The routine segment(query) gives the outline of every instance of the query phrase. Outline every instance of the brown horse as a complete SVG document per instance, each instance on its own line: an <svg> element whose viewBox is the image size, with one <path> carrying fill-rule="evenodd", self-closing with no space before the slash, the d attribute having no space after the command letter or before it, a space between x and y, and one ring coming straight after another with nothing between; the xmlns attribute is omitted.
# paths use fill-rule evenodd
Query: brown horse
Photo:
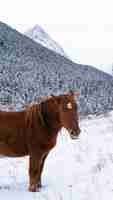
<svg viewBox="0 0 113 200"><path fill-rule="evenodd" d="M29 106L24 110L19 112L10 112L0 111L0 154L12 157L16 157L29 155L30 159L29 170L30 183L29 187L29 191L33 191L32 192L41 187L41 175L43 168L45 159L52 148L56 145L56 141L59 130L64 127L68 130L70 135L73 139L78 137L80 133L80 129L79 127L78 120L77 105L75 99L76 94L70 93L69 94L57 96L48 97L47 99L43 101L39 104L33 104Z"/></svg>

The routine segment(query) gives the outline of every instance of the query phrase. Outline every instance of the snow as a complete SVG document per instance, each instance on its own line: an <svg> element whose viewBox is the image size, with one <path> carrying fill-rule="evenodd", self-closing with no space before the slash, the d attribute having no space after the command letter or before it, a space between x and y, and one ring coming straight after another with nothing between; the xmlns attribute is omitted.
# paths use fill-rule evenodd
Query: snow
<svg viewBox="0 0 113 200"><path fill-rule="evenodd" d="M36 25L32 28L24 33L26 34L25 35L32 39L38 43L39 43L43 46L54 51L63 56L67 57L67 56L64 51L62 47L55 41L50 37L52 36L47 35L49 34L45 32L42 27L37 24L38 25Z"/></svg>
<svg viewBox="0 0 113 200"><path fill-rule="evenodd" d="M80 113L85 114L103 113L104 112L112 109L113 105L113 77L91 66L85 65L80 65L71 61L65 57L58 54L43 46L15 30L10 27L4 23L0 22L0 102L3 104L12 104L16 105L19 103L20 109L31 102L35 102L44 96L65 94L71 90L75 91L79 91L81 95L78 100Z"/></svg>
<svg viewBox="0 0 113 200"><path fill-rule="evenodd" d="M113 199L113 135L113 111L104 115L98 116L88 116L87 118L81 119L80 124L81 130L81 134L78 140L71 140L66 130L62 129L59 135L56 147L52 150L47 159L45 165L42 177L42 182L43 186L40 192L32 193L28 192L28 157L18 158L14 158L0 157L0 198L5 200L7 199L11 200L15 199L18 200L23 199L32 200L36 199L41 200L81 200L100 200Z"/></svg>

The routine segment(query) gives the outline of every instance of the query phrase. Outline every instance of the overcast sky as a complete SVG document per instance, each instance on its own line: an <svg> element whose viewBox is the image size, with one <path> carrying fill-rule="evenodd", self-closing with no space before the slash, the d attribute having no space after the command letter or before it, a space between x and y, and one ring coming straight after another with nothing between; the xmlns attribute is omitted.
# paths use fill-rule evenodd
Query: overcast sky
<svg viewBox="0 0 113 200"><path fill-rule="evenodd" d="M82 63L88 64L92 64L103 68L108 71L111 70L111 65L113 62L113 1L111 0L17 0L19 1L13 0L0 0L0 20L10 25L15 28L21 32L23 32L32 27L36 24L38 24L44 28L52 37L55 40L63 47L66 52L72 59Z"/></svg>

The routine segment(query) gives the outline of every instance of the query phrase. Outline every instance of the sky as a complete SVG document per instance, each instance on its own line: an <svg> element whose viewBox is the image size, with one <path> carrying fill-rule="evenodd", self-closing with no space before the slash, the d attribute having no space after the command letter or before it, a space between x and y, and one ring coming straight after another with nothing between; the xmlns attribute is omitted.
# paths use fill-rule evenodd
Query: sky
<svg viewBox="0 0 113 200"><path fill-rule="evenodd" d="M23 33L38 23L42 28L44 28L46 32L50 34L52 38L58 42L64 49L67 54L75 61L81 63L95 65L95 66L108 72L110 72L113 61L113 9L113 4L112 0L50 0L18 0L20 1L13 0L9 1L5 0L0 0L0 21L4 22L10 25L14 28Z"/></svg>

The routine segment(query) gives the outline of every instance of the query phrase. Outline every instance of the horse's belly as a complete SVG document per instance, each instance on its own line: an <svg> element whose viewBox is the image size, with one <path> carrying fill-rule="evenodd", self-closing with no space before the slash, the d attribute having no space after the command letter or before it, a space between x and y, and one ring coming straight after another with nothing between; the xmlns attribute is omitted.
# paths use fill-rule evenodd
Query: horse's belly
<svg viewBox="0 0 113 200"><path fill-rule="evenodd" d="M2 155L12 157L19 157L27 155L27 152L20 149L14 147L6 144L4 143L0 143L0 155Z"/></svg>
<svg viewBox="0 0 113 200"><path fill-rule="evenodd" d="M7 144L0 142L0 155L12 156L10 155L14 154L14 151L13 153L11 149Z"/></svg>
<svg viewBox="0 0 113 200"><path fill-rule="evenodd" d="M12 129L7 129L9 130L2 129L4 130L0 130L0 155L4 155L12 157L18 157L22 156L27 155L26 145L25 144L25 140L23 134L20 134L21 132L20 133L18 129L18 133L16 129L13 133Z"/></svg>

